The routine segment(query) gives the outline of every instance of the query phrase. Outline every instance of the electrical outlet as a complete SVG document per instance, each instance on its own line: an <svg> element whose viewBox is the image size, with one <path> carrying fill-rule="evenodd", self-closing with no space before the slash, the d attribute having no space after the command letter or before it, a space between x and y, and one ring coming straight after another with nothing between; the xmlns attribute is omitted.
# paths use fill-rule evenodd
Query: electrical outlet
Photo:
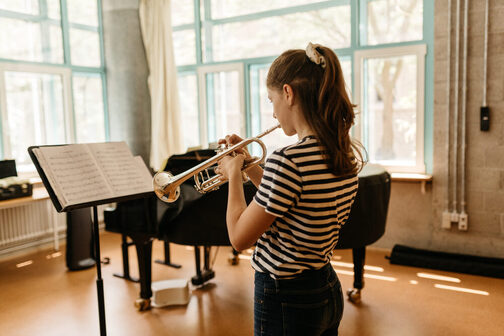
<svg viewBox="0 0 504 336"><path fill-rule="evenodd" d="M480 130L483 131L489 131L490 121L490 111L488 106L485 106L480 108Z"/></svg>
<svg viewBox="0 0 504 336"><path fill-rule="evenodd" d="M451 222L456 223L460 222L459 221L459 214L456 212L454 211L450 213L450 218Z"/></svg>
<svg viewBox="0 0 504 336"><path fill-rule="evenodd" d="M459 218L458 229L460 230L467 231L468 227L468 216L466 213L462 213Z"/></svg>
<svg viewBox="0 0 504 336"><path fill-rule="evenodd" d="M442 215L442 222L441 227L444 229L450 229L451 227L451 215L448 211L444 211Z"/></svg>

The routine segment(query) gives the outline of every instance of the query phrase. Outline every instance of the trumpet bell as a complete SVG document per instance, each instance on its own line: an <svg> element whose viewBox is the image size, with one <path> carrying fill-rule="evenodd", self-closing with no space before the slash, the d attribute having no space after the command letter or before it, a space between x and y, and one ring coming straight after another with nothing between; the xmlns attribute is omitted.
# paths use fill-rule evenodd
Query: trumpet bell
<svg viewBox="0 0 504 336"><path fill-rule="evenodd" d="M165 202L171 203L176 201L180 195L180 186L173 183L176 179L171 173L167 172L159 172L154 175L153 179L153 183L154 191L158 197L160 199Z"/></svg>

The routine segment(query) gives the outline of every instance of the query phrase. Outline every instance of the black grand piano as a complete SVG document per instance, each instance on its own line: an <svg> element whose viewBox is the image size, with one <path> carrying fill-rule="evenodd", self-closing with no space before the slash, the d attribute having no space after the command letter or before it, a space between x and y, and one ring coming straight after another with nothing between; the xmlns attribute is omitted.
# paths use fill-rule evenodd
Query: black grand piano
<svg viewBox="0 0 504 336"><path fill-rule="evenodd" d="M175 203L163 203L154 194L148 198L118 203L115 208L104 210L105 230L122 234L123 268L123 278L136 281L129 276L128 255L128 246L132 245L136 247L139 269L140 297L135 303L139 310L149 309L152 294L151 285L152 241L157 238L165 242L165 264L174 266L169 259L169 243L194 246L196 269L196 274L191 280L194 285L203 285L215 276L209 261L211 246L230 246L225 220L228 190L226 183L218 190L202 195L194 189L192 178L181 185L181 195ZM336 249L353 249L354 269L354 288L348 291L349 300L356 303L360 301L360 292L364 286L363 273L366 246L378 240L384 234L390 191L390 175L380 166L368 164L359 175L359 188L348 223L344 225L340 233L340 240ZM196 150L184 154L170 156L164 169L176 175L189 169L215 155L215 150ZM244 184L245 196L247 203L251 201L256 191L255 187L250 181ZM230 258L231 263L236 263L238 259ZM203 251L203 267L201 263L201 251Z"/></svg>

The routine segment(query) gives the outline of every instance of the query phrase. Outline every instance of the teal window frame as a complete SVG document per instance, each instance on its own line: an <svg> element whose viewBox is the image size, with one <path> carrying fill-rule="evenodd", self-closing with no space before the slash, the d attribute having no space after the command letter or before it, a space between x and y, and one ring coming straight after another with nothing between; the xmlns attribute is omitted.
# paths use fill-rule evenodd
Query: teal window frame
<svg viewBox="0 0 504 336"><path fill-rule="evenodd" d="M71 73L69 78L70 82L68 89L72 98L73 95L73 89L72 85L74 73L81 75L100 76L102 83L102 89L105 136L106 141L110 141L110 132L107 93L106 70L104 50L102 0L95 0L97 3L98 26L97 27L80 24L70 23L68 17L67 0L60 0L61 27L63 47L63 63L38 62L17 60L6 58L0 58L0 63L16 65L17 71L22 71L23 66L29 67L34 65L57 69L62 68L69 69ZM99 36L100 54L100 67L78 66L72 65L69 35L70 28L76 28L90 31L97 32ZM0 17L5 17L34 22L40 21L42 19L41 15L34 15L21 13L5 10L0 10ZM73 98L70 112L71 116L71 125L64 125L67 127L71 127L73 131L67 132L67 142L76 142L76 133L75 114L73 103ZM5 159L4 137L2 119L0 117L0 158ZM42 7L47 4L45 0L38 0ZM2 104L0 104L0 116L3 112L2 110Z"/></svg>
<svg viewBox="0 0 504 336"><path fill-rule="evenodd" d="M194 0L194 23L172 27L174 31L194 29L196 38L196 64L177 66L178 73L188 72L197 72L199 67L231 63L241 63L244 71L244 87L246 131L246 136L250 137L261 129L259 111L252 110L252 99L256 99L257 85L263 85L257 81L257 72L260 67L270 64L277 56L230 60L216 63L211 60L212 53L211 44L207 43L205 53L207 60L203 60L202 39L202 27L207 28L216 25L249 20L254 20L273 16L289 14L296 12L327 8L333 6L350 5L351 17L351 42L349 47L334 50L340 59L350 59L352 68L352 92L355 92L355 75L354 71L355 61L354 55L356 51L400 47L414 45L425 45L427 51L425 56L424 71L424 92L423 103L424 107L423 124L423 155L425 166L425 173L432 173L433 165L433 83L434 57L433 53L434 45L434 0L423 0L423 32L421 40L371 45L362 44L361 40L365 39L366 29L358 29L366 24L360 20L366 17L367 3L377 0L331 0L279 9L267 10L255 13L219 19L212 19L211 12L210 0ZM211 29L205 29L205 41L211 41ZM199 115L202 117L201 104L199 104ZM204 6L201 14L200 10L202 2Z"/></svg>

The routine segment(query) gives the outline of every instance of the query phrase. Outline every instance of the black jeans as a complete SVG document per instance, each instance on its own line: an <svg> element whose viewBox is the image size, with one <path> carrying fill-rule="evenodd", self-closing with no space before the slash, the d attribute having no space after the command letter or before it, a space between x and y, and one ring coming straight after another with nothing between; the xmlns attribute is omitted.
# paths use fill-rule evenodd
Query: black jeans
<svg viewBox="0 0 504 336"><path fill-rule="evenodd" d="M273 335L300 335L304 336L319 335L337 335L343 312L343 297L340 282L332 266L328 264L319 270L303 272L298 278L283 280L274 280L266 273L255 272L254 312L254 336Z"/></svg>

